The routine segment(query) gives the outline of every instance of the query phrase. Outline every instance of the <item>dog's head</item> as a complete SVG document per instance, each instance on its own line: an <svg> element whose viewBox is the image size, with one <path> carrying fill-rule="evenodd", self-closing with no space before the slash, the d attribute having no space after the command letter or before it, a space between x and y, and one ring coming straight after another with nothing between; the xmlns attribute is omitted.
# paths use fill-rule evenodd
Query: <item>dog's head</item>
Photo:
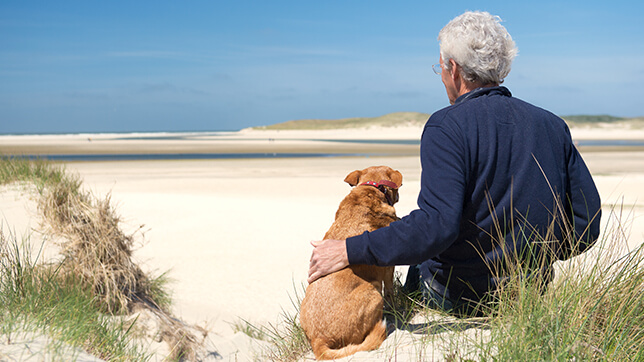
<svg viewBox="0 0 644 362"><path fill-rule="evenodd" d="M398 171L386 166L373 166L365 169L354 171L347 175L344 181L350 185L355 186L366 183L379 189L384 193L390 205L392 205L399 200L398 189L402 184L402 174ZM389 182L393 183L397 187L393 187ZM387 181L384 184L380 181Z"/></svg>

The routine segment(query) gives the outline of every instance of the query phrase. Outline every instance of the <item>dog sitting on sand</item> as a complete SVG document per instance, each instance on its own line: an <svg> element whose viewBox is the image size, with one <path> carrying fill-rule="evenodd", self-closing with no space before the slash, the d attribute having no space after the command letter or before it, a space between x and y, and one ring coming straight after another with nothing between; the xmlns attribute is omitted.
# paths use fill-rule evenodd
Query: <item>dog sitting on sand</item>
<svg viewBox="0 0 644 362"><path fill-rule="evenodd" d="M394 268L362 265L352 265L346 268L316 280L307 287L300 311L301 324L317 359L335 359L350 355L360 351L366 351L378 348L386 337L386 325L383 320L384 294L385 298L390 298L393 288L393 278ZM398 189L402 183L402 173L385 166L379 166L351 172L344 181L354 187L340 204L333 223L323 239L343 239L386 226L398 219L393 206L398 200Z"/></svg>

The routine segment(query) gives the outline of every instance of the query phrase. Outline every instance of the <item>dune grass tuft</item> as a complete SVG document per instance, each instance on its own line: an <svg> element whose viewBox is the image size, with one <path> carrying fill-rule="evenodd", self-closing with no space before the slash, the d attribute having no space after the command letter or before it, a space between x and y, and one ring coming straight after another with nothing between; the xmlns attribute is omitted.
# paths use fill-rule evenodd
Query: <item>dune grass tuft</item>
<svg viewBox="0 0 644 362"><path fill-rule="evenodd" d="M642 244L637 249L628 251L628 216L623 214L623 207L613 208L606 217L604 232L593 248L567 260L554 262L554 278L546 288L540 275L533 272L550 264L561 255L548 240L556 240L552 234L533 241L527 251L527 256L504 251L506 262L503 269L505 279L488 308L488 324L491 334L489 343L481 349L481 358L507 360L606 360L610 361L641 360L644 354L640 347L644 344L644 251ZM574 228L562 217L558 221L570 241L571 250L583 250L580 239L571 238Z"/></svg>
<svg viewBox="0 0 644 362"><path fill-rule="evenodd" d="M368 127L387 127L410 126L422 126L427 120L429 115L424 113L410 112L397 112L375 117L362 117L331 120L310 119L304 120L296 120L288 121L267 126L254 127L255 130L317 130L340 129L352 129Z"/></svg>
<svg viewBox="0 0 644 362"><path fill-rule="evenodd" d="M532 260L526 261L526 255L517 255L509 251L505 252L507 262L503 269L504 282L499 290L488 303L480 305L484 316L475 318L454 317L422 306L412 297L403 295L400 283L395 284L398 296L393 309L388 314L388 321L397 328L411 332L413 343L406 342L402 347L415 353L418 361L436 358L452 361L497 361L580 360L627 361L644 360L644 287L644 244L628 251L629 226L632 214L624 213L623 208L613 208L606 216L602 236L590 250L566 260L554 262L554 279L544 288L544 281L531 271L553 261L558 253L549 242L536 240L533 248L527 250ZM296 299L296 313L283 317L283 324L289 327L267 337L273 345L272 355L285 360L299 360L311 350L300 328L296 328L298 304ZM397 345L393 351L379 351L375 356L398 356ZM302 344L291 346L284 341L301 340ZM571 243L573 250L578 249L578 239ZM571 232L571 224L563 227Z"/></svg>
<svg viewBox="0 0 644 362"><path fill-rule="evenodd" d="M0 157L0 184L16 182L31 183L36 185L43 227L46 234L55 238L61 247L63 260L59 263L41 265L31 264L30 257L22 258L26 253L18 253L17 241L8 242L3 239L3 266L7 272L3 274L3 295L14 296L19 303L34 306L40 312L33 312L23 309L16 309L16 317L23 315L30 326L43 323L29 316L45 313L49 316L65 315L56 326L80 335L72 339L83 339L82 347L89 351L130 342L127 331L132 328L131 323L124 335L124 342L101 340L80 327L76 315L86 313L88 317L108 320L118 315L124 316L141 309L149 310L161 324L161 337L170 347L170 360L193 360L197 358L207 331L202 328L189 326L169 314L170 298L165 286L167 282L165 274L155 278L147 276L132 259L133 242L135 234L126 234L119 228L120 220L111 205L110 194L100 200L82 189L82 183L77 175L68 174L63 167L40 160L33 161L12 157ZM74 303L67 303L67 297L74 299L77 294L85 296L82 307L78 308ZM101 328L116 331L124 328L124 324L104 323ZM58 336L56 330L43 327L48 335ZM3 331L10 332L12 323L3 324ZM44 285L57 287L52 293ZM19 299L27 296L30 300Z"/></svg>
<svg viewBox="0 0 644 362"><path fill-rule="evenodd" d="M296 361L300 360L307 354L312 351L309 343L299 321L299 311L305 288L302 285L301 292L294 284L294 293L290 298L294 311L282 310L281 319L276 323L270 323L258 326L251 323L245 320L241 320L235 323L232 327L235 332L241 332L252 338L268 342L268 347L263 350L258 357L259 360L284 361Z"/></svg>
<svg viewBox="0 0 644 362"><path fill-rule="evenodd" d="M60 351L53 351L54 360L66 360L74 356L66 355L63 347L67 345L82 349L100 358L107 360L144 361L150 358L141 348L131 343L129 331L121 326L114 326L114 321L95 307L95 297L87 287L72 275L61 276L58 269L46 268L36 263L38 259L30 254L30 246L17 240L14 235L0 231L0 331L6 343L11 344L14 336L24 333L33 332L51 336L59 345Z"/></svg>
<svg viewBox="0 0 644 362"><path fill-rule="evenodd" d="M104 199L97 199L65 184L60 184L45 190L41 198L40 206L44 221L51 234L61 237L63 261L60 266L62 274L76 276L84 283L90 286L97 299L98 305L107 313L114 314L130 312L136 302L153 303L148 277L142 271L131 259L133 236L124 234L119 227L119 219L112 210L109 195Z"/></svg>

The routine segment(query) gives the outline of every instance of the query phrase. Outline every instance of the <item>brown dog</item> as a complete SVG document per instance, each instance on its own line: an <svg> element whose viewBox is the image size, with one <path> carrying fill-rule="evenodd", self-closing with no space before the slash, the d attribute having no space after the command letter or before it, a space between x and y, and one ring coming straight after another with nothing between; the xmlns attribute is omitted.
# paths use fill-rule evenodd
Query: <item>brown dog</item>
<svg viewBox="0 0 644 362"><path fill-rule="evenodd" d="M386 326L383 320L383 287L385 297L390 296L393 288L393 267L384 267L361 265L352 265L347 268L318 279L309 285L301 305L300 316L301 325L311 345L317 359L332 359L344 357L360 351L377 349L386 337ZM398 188L402 183L402 173L385 166L381 166L353 171L343 180L354 187L340 204L333 223L323 239L343 239L386 226L397 219L393 205L398 199Z"/></svg>

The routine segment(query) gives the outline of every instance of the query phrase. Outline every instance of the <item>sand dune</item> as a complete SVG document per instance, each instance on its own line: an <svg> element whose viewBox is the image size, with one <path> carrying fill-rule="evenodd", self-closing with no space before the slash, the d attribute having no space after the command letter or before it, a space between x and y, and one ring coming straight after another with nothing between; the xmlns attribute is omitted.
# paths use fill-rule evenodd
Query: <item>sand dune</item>
<svg viewBox="0 0 644 362"><path fill-rule="evenodd" d="M418 127L384 131L380 129L343 131L245 131L225 136L190 134L178 139L160 139L144 135L124 140L122 135L29 136L0 136L0 152L33 153L96 152L230 152L237 149L246 152L306 152L312 150L328 153L351 150L372 155L356 157L289 158L156 161L72 162L66 164L67 170L80 174L86 188L98 195L111 193L113 202L124 219L124 228L133 230L145 224L135 258L144 269L157 273L168 271L173 281L174 313L190 323L207 324L212 331L209 343L226 360L250 358L262 344L234 332L231 324L241 318L257 324L276 322L283 310L292 310L291 297L303 291L311 248L308 241L321 238L332 221L337 205L350 189L342 180L352 170L383 164L399 170L405 175L396 212L403 216L415 208L419 187L420 165L414 145L384 145L342 143L310 140L377 138L417 139L421 136ZM644 240L644 153L637 149L615 152L594 149L588 152L581 151L598 185L604 206L604 215L609 215L612 205L623 205L632 220L629 246L637 245ZM35 205L20 188L3 186L0 190L0 203L3 222L22 235L38 227ZM386 343L404 345L414 336L404 331L396 331ZM573 130L573 136L601 139L607 136L606 131ZM618 139L644 139L643 131L622 130ZM357 360L384 358L385 350L357 355ZM397 360L412 360L417 355L408 350L409 358L400 353ZM437 359L444 355L438 350L432 352Z"/></svg>

